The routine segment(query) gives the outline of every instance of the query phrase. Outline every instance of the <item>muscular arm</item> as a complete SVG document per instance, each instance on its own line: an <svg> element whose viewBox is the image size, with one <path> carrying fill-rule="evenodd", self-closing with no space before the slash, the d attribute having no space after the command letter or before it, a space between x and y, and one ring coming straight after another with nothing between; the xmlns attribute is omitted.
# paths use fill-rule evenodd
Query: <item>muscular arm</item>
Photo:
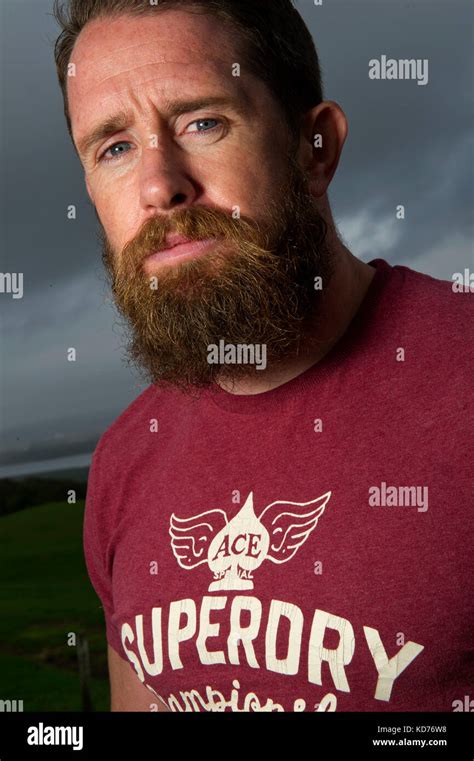
<svg viewBox="0 0 474 761"><path fill-rule="evenodd" d="M167 707L139 680L132 666L126 661L108 644L108 660L111 696L111 711L151 711L150 707L153 703L153 711L170 711Z"/></svg>

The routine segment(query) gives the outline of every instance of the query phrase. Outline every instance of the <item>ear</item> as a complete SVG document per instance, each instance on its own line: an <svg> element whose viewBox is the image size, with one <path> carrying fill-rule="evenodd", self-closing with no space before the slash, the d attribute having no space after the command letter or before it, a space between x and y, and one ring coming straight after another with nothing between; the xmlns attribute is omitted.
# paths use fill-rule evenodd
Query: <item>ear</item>
<svg viewBox="0 0 474 761"><path fill-rule="evenodd" d="M344 113L335 101L324 101L305 114L302 123L302 131L299 152L300 163L308 174L312 194L316 197L324 196L336 171L342 151L348 132L348 124Z"/></svg>

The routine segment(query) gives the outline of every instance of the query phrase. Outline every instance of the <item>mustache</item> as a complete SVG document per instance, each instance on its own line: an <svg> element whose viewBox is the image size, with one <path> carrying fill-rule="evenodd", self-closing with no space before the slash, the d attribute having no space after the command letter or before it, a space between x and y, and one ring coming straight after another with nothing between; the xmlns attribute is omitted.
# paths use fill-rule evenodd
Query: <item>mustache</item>
<svg viewBox="0 0 474 761"><path fill-rule="evenodd" d="M192 241L196 241L208 238L223 238L230 242L238 243L243 237L250 243L261 243L268 239L268 235L261 225L251 218L239 216L235 218L230 214L220 209L202 206L196 206L180 210L170 216L156 215L146 220L137 234L123 249L120 257L122 261L140 265L146 257L165 246L167 236L171 234L181 235Z"/></svg>

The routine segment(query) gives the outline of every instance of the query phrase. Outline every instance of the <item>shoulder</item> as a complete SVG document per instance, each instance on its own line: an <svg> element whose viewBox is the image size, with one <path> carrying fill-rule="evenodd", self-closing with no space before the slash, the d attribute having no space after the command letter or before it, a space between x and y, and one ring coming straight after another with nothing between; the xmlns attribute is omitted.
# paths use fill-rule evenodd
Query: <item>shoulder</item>
<svg viewBox="0 0 474 761"><path fill-rule="evenodd" d="M136 437L143 430L145 425L149 426L151 418L156 415L160 404L160 394L152 383L140 393L117 417L101 435L94 451L93 460L104 459L109 455L114 458L120 458L121 453L126 454L132 444L136 442Z"/></svg>
<svg viewBox="0 0 474 761"><path fill-rule="evenodd" d="M450 314L454 317L464 314L472 314L474 307L474 287L471 291L467 280L465 285L460 284L459 278L465 276L461 273L453 273L453 280L443 280L402 265L396 265L392 267L394 280L403 287L405 299L409 298L416 299L416 303L426 307L430 306L435 308L432 318L441 317L449 319Z"/></svg>
<svg viewBox="0 0 474 761"><path fill-rule="evenodd" d="M474 289L470 292L468 283L463 287L455 277L451 281L438 279L405 266L397 265L392 267L391 288L392 295L398 294L400 298L393 301L397 304L398 318L408 332L417 332L420 342L424 342L428 345L437 345L443 348L466 348L466 344L469 343L467 334L471 327L474 315Z"/></svg>
<svg viewBox="0 0 474 761"><path fill-rule="evenodd" d="M385 305L392 315L389 319L390 331L384 335L389 337L389 343L395 340L397 347L404 350L406 358L405 366L407 377L420 394L435 394L440 404L448 404L448 396L456 404L466 404L473 394L472 369L474 362L474 342L472 338L472 326L474 322L474 292L470 292L468 287L461 291L454 280L450 281L438 279L407 267L398 265L392 268Z"/></svg>

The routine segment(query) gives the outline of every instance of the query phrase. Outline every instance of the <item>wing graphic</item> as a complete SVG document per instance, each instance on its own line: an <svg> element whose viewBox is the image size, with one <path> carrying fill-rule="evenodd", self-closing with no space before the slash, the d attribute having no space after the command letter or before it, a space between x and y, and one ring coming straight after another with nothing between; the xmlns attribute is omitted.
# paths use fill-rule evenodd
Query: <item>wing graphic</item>
<svg viewBox="0 0 474 761"><path fill-rule="evenodd" d="M276 501L268 505L258 518L268 531L270 536L270 542L267 559L275 563L284 563L291 559L317 525L319 517L323 514L325 507L331 496L331 491L312 501L303 503L286 501Z"/></svg>
<svg viewBox="0 0 474 761"><path fill-rule="evenodd" d="M169 532L172 538L171 545L175 556L180 566L185 569L192 569L208 561L208 549L213 538L227 523L227 517L224 511L219 509L213 509L188 518L179 518L173 513L170 518L170 527Z"/></svg>

